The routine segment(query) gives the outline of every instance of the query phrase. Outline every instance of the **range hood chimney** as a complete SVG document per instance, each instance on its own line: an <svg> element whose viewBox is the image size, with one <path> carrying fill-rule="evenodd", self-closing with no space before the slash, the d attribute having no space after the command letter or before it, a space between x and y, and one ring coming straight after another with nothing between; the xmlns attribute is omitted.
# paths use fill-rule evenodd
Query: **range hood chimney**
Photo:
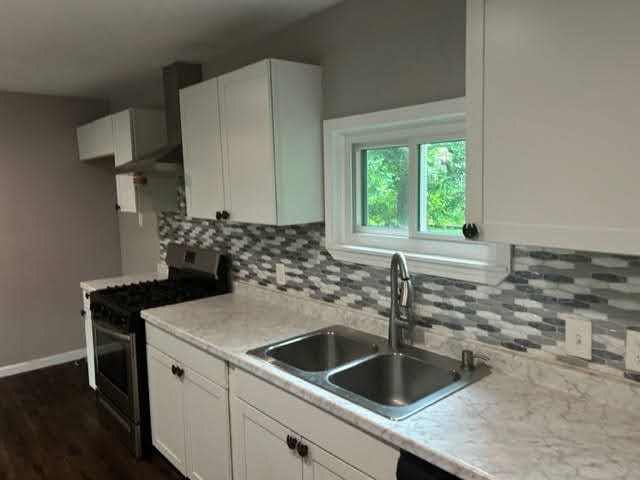
<svg viewBox="0 0 640 480"><path fill-rule="evenodd" d="M115 174L129 173L145 176L176 176L182 174L182 140L180 110L179 89L201 82L202 78L202 66L199 64L176 62L163 68L164 99L167 131L167 146L134 159L130 162L121 165L115 168Z"/></svg>

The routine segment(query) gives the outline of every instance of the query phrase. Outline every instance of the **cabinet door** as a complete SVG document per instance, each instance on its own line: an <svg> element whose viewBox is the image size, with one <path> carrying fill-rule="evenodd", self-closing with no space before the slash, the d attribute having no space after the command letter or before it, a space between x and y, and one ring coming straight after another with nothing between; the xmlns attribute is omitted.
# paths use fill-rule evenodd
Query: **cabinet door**
<svg viewBox="0 0 640 480"><path fill-rule="evenodd" d="M114 150L113 141L113 129L111 116L107 116L77 128L78 151L80 160L85 160L103 157L112 155Z"/></svg>
<svg viewBox="0 0 640 480"><path fill-rule="evenodd" d="M485 240L633 254L640 254L640 224L636 221L638 198L637 179L640 175L635 139L640 128L640 97L634 94L640 73L637 50L629 47L640 42L637 20L640 16L640 3L636 0L618 0L611 2L568 0L557 2L539 2L527 0L484 0L484 10L474 7L483 2L470 1L469 21L477 23L469 31L477 36L469 44L470 63L479 57L485 59L482 67L466 70L472 75L471 82L485 85L472 99L477 108L485 104L475 123L484 121L483 148L472 147L475 155L483 151L483 231Z"/></svg>
<svg viewBox="0 0 640 480"><path fill-rule="evenodd" d="M286 443L287 435L292 435L291 431L279 423L263 414L236 398L231 398L231 407L234 480L303 480L303 466L302 461L295 450L290 450Z"/></svg>
<svg viewBox="0 0 640 480"><path fill-rule="evenodd" d="M181 90L180 95L180 104L183 144L187 215L199 218L215 219L217 211L225 210L224 200L222 154L218 92L218 79L212 79Z"/></svg>
<svg viewBox="0 0 640 480"><path fill-rule="evenodd" d="M181 380L172 373L172 367L176 362L172 359L151 346L147 346L148 380L149 388L152 438L153 444L182 474L186 475L185 434L183 399L183 385Z"/></svg>
<svg viewBox="0 0 640 480"><path fill-rule="evenodd" d="M88 375L88 380L89 386L96 391L95 365L93 335L93 331L90 306L90 299L88 298L89 292L82 290L83 302L83 317L85 333L86 356Z"/></svg>
<svg viewBox="0 0 640 480"><path fill-rule="evenodd" d="M112 115L114 143L114 157L116 166L129 162L133 159L134 147L132 120L132 114L131 110L126 110ZM116 176L117 202L122 212L137 212L136 192L132 174L121 174Z"/></svg>
<svg viewBox="0 0 640 480"><path fill-rule="evenodd" d="M220 77L221 118L223 145L226 208L234 221L255 223L276 224L276 204L273 126L270 77L270 62L266 60Z"/></svg>
<svg viewBox="0 0 640 480"><path fill-rule="evenodd" d="M307 442L307 440L303 440L309 449L309 453L304 463L304 471L303 480L372 480L371 478L353 467L345 463L317 446Z"/></svg>
<svg viewBox="0 0 640 480"><path fill-rule="evenodd" d="M187 370L184 386L184 414L186 431L187 475L191 480L231 480L231 454L228 397L227 391L191 370Z"/></svg>

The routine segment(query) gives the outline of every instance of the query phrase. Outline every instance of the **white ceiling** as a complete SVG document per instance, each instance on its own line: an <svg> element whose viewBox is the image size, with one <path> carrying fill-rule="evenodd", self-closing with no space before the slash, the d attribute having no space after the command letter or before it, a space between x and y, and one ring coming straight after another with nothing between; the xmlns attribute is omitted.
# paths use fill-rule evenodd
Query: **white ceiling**
<svg viewBox="0 0 640 480"><path fill-rule="evenodd" d="M87 97L108 98L115 90L161 75L159 68L176 60L204 62L217 54L276 30L292 22L336 4L339 0L0 0L0 90Z"/></svg>

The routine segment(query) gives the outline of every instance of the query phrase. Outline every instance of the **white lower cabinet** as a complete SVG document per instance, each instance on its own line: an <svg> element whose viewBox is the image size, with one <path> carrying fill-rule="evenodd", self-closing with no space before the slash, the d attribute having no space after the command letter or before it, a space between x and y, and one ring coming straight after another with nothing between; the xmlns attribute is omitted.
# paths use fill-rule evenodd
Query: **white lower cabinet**
<svg viewBox="0 0 640 480"><path fill-rule="evenodd" d="M184 396L185 426L186 432L187 475L191 480L231 479L230 442L230 434L228 400L228 391L194 372L187 369L186 374Z"/></svg>
<svg viewBox="0 0 640 480"><path fill-rule="evenodd" d="M303 480L372 480L372 477L368 476L320 448L314 445L310 449L308 460L303 462L304 471L303 472Z"/></svg>
<svg viewBox="0 0 640 480"><path fill-rule="evenodd" d="M241 370L232 368L229 375L231 423L233 458L233 480L385 480L394 478L398 455L397 450L296 397Z"/></svg>
<svg viewBox="0 0 640 480"><path fill-rule="evenodd" d="M183 389L182 381L171 370L175 368L175 361L154 348L148 346L147 351L152 437L153 444L182 474L186 474L185 421L184 420Z"/></svg>
<svg viewBox="0 0 640 480"><path fill-rule="evenodd" d="M231 404L234 445L234 479L239 480L371 480L371 478L327 452L298 434L237 398L231 398ZM298 451L299 444L303 448ZM296 443L288 444L292 440Z"/></svg>
<svg viewBox="0 0 640 480"><path fill-rule="evenodd" d="M291 450L287 445L287 436L293 434L287 428L238 399L232 399L231 409L232 413L234 464L234 480L298 480L303 478L303 468L301 459L295 450Z"/></svg>
<svg viewBox="0 0 640 480"><path fill-rule="evenodd" d="M152 443L181 473L192 480L231 480L231 453L228 392L226 388L226 366L224 362L147 325L147 360L148 366Z"/></svg>
<svg viewBox="0 0 640 480"><path fill-rule="evenodd" d="M93 330L90 306L90 292L86 290L82 290L83 302L83 308L81 313L84 324L85 338L88 379L89 386L94 390L96 390L95 364L93 336Z"/></svg>
<svg viewBox="0 0 640 480"><path fill-rule="evenodd" d="M228 366L225 362L147 323L146 332L152 439L153 445L184 475L192 480L310 480L386 480L395 478L398 450L340 420L334 416L243 370Z"/></svg>

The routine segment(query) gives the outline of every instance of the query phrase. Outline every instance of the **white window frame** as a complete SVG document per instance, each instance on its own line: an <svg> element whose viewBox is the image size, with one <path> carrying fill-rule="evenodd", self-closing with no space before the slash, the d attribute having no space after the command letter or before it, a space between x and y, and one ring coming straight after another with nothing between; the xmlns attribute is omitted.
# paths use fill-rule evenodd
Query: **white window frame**
<svg viewBox="0 0 640 480"><path fill-rule="evenodd" d="M486 284L497 284L510 273L511 249L509 245L472 241L446 234L422 232L418 229L417 201L409 202L409 230L396 231L362 226L361 199L354 195L358 188L361 150L378 146L409 145L409 179L409 195L417 199L419 170L418 145L442 141L466 139L465 116L465 98L457 98L408 107L328 120L324 124L325 223L327 249L336 260L388 268L391 255L396 251L402 251L406 256L411 270L415 272Z"/></svg>

